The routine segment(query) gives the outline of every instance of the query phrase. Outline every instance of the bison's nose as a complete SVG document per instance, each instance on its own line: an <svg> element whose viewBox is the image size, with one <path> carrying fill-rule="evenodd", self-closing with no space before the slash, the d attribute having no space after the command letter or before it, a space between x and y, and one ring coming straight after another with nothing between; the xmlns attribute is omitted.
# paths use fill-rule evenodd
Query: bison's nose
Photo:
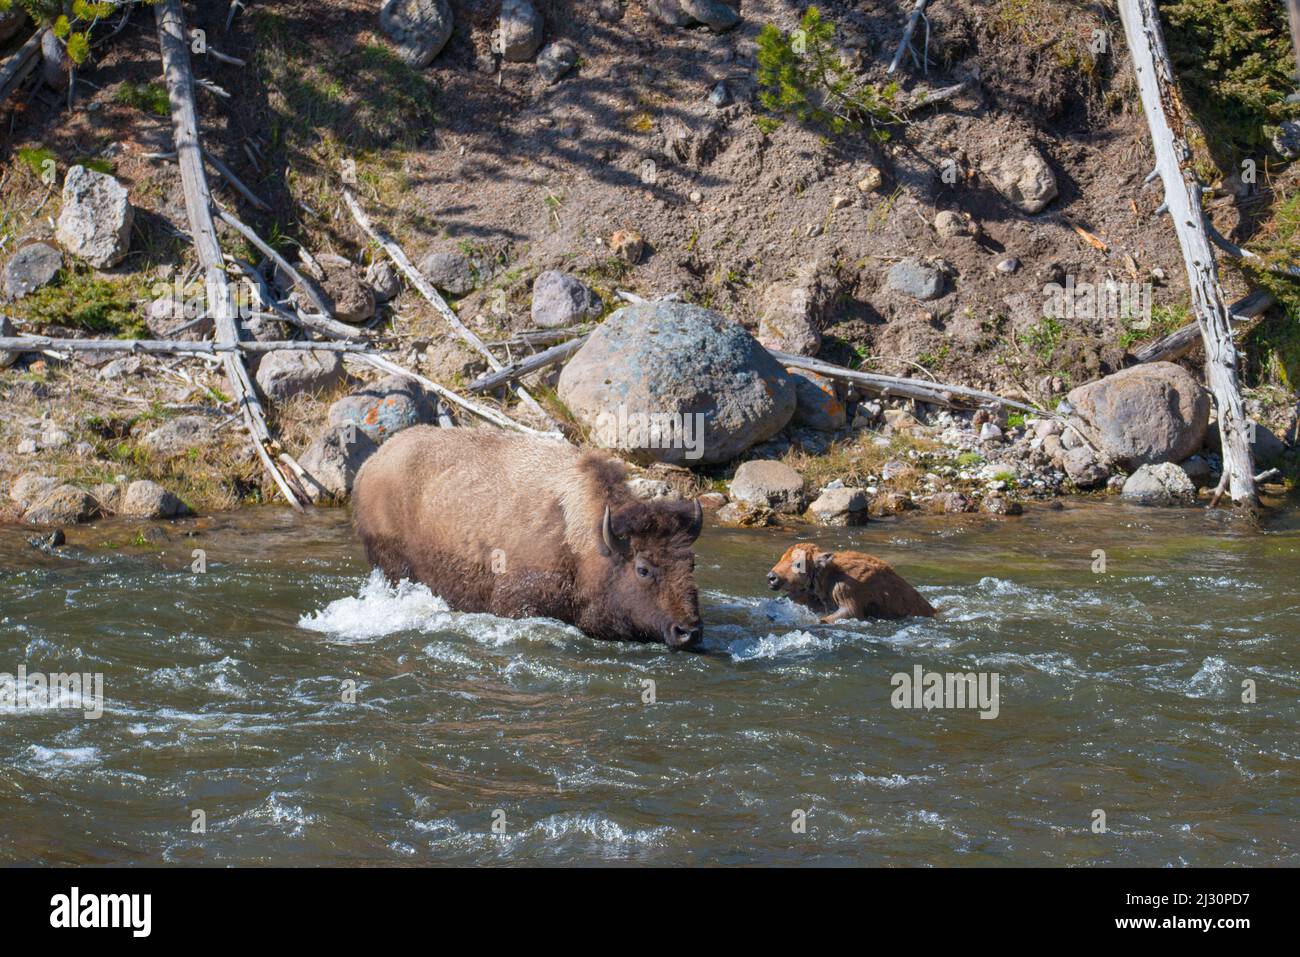
<svg viewBox="0 0 1300 957"><path fill-rule="evenodd" d="M702 627L697 623L686 626L676 624L672 625L669 631L666 642L670 648L677 649L686 648L699 641L702 635Z"/></svg>
<svg viewBox="0 0 1300 957"><path fill-rule="evenodd" d="M769 572L767 576L767 580L770 588L774 590L778 590L780 586L780 580L775 572Z"/></svg>

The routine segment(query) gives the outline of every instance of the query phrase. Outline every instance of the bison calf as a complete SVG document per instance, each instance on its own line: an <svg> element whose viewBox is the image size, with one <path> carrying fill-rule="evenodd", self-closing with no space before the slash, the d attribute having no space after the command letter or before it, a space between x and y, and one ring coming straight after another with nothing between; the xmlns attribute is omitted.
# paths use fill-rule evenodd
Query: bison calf
<svg viewBox="0 0 1300 957"><path fill-rule="evenodd" d="M624 465L597 453L582 453L567 444L484 429L444 429L418 425L398 433L365 462L353 486L354 525L370 561L395 582L405 578L425 584L456 610L515 618L541 616L559 619L597 638L663 642L673 649L697 644L702 632L691 545L701 532L703 516L698 502L639 501L626 486Z"/></svg>
<svg viewBox="0 0 1300 957"><path fill-rule="evenodd" d="M864 553L849 551L831 553L820 549L814 544L805 542L791 546L767 575L768 584L775 592L785 588L790 599L825 614L819 621L829 623L851 618L882 618L895 619L913 616L934 616L935 609L886 562Z"/></svg>

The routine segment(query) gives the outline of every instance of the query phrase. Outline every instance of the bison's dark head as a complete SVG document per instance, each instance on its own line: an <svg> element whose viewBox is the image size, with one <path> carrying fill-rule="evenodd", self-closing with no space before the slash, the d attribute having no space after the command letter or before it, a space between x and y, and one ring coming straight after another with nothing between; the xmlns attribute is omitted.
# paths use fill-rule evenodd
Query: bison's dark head
<svg viewBox="0 0 1300 957"><path fill-rule="evenodd" d="M610 617L618 621L626 636L645 641L662 641L675 650L697 644L703 632L694 577L694 557L691 546L702 530L703 514L699 503L657 501L628 503L612 511L607 505L600 531L601 543L613 563L606 596Z"/></svg>

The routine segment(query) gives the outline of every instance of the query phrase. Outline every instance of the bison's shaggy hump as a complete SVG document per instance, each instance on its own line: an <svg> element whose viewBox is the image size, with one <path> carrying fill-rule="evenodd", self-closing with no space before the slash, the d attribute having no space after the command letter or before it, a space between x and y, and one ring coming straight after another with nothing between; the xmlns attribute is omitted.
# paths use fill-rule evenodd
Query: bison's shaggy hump
<svg viewBox="0 0 1300 957"><path fill-rule="evenodd" d="M698 606L689 547L700 528L694 503L641 502L626 488L624 464L593 452L581 453L568 444L485 429L440 429L421 425L398 433L364 464L353 487L354 525L370 559L392 579L409 578L426 584L457 610L488 612L508 617L547 616L566 621L597 637L685 643L699 635ZM610 521L608 548L604 520L608 508Z"/></svg>

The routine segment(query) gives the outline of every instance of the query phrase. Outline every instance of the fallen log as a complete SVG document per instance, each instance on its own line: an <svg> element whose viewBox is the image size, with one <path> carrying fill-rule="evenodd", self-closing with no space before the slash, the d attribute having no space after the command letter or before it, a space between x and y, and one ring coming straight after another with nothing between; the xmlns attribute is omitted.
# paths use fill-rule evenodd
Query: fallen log
<svg viewBox="0 0 1300 957"><path fill-rule="evenodd" d="M1170 334L1143 346L1132 353L1133 358L1138 364L1175 359L1186 353L1200 339L1200 325L1194 321ZM1230 319L1235 323L1245 323L1252 320L1271 306L1275 301L1273 296L1265 290L1256 290L1228 307Z"/></svg>
<svg viewBox="0 0 1300 957"><path fill-rule="evenodd" d="M212 216L212 200L203 167L204 160L199 138L193 79L181 0L165 0L154 7L164 75L170 103L176 148L191 236L204 271L207 307L215 325L218 345L230 346L240 341L238 318ZM222 352L222 364L259 458L287 502L301 511L303 504L267 448L275 444L266 424L264 413L238 351Z"/></svg>
<svg viewBox="0 0 1300 957"><path fill-rule="evenodd" d="M308 281L292 264L261 238L248 226L227 210L217 207L215 212L219 218L238 232L285 273L297 288L301 289L307 297L320 313L327 315L333 311L331 305L326 299L322 291L313 283Z"/></svg>
<svg viewBox="0 0 1300 957"><path fill-rule="evenodd" d="M512 383L525 376L565 360L574 354L588 340L588 334L557 345L498 370L475 379L466 389L472 392L490 391L495 388Z"/></svg>
<svg viewBox="0 0 1300 957"><path fill-rule="evenodd" d="M249 264L231 256L230 261L253 285L254 291L263 307L271 312L275 318L331 339L344 340L361 340L365 338L361 330L333 319L326 315L317 315L304 312L300 309L292 312L282 307L273 297L264 277Z"/></svg>
<svg viewBox="0 0 1300 957"><path fill-rule="evenodd" d="M38 30L22 47L0 65L0 104L10 97L36 68L41 61L41 47L44 30Z"/></svg>
<svg viewBox="0 0 1300 957"><path fill-rule="evenodd" d="M800 355L769 350L770 354L784 366L808 370L837 381L848 382L880 395L911 399L947 407L995 405L1027 412L1039 417L1060 418L1057 414L1020 402L968 387L852 370L836 364Z"/></svg>
<svg viewBox="0 0 1300 957"><path fill-rule="evenodd" d="M242 340L231 342L172 340L139 340L59 338L36 335L24 335L13 337L0 337L0 351L29 352L52 350L63 352L115 352L127 354L164 355L221 355L227 353L242 353L261 354L281 350L355 353L373 351L367 342L321 342L310 340L290 340L268 341Z"/></svg>
<svg viewBox="0 0 1300 957"><path fill-rule="evenodd" d="M343 197L359 227L384 250L426 300L431 303L459 336L463 340L483 356L494 371L501 371L504 367L483 341L463 323L436 290L411 262L399 245L381 229L372 223L347 186L343 186ZM558 428L557 424L523 386L514 383L513 388L522 403Z"/></svg>
<svg viewBox="0 0 1300 957"><path fill-rule="evenodd" d="M1183 132L1188 122L1166 50L1156 0L1119 0L1119 7L1141 99L1151 133L1153 147L1168 206L1186 266L1193 307L1205 346L1208 383L1217 405L1224 469L1232 502L1254 510L1258 505L1247 419L1237 380L1238 356L1211 243L1206 232L1200 185L1191 167L1193 156Z"/></svg>

